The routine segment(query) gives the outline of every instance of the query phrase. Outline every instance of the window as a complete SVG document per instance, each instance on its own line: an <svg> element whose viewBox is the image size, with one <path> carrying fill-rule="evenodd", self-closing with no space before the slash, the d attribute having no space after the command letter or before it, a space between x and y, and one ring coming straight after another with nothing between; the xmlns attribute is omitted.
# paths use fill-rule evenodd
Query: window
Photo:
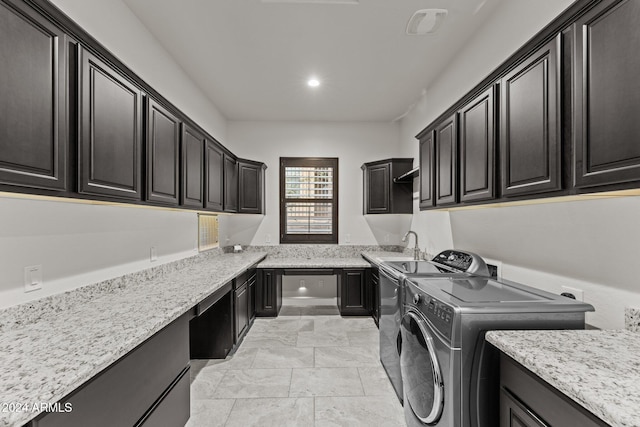
<svg viewBox="0 0 640 427"><path fill-rule="evenodd" d="M198 239L198 248L200 252L219 247L218 230L218 219L216 215L202 214L198 214L198 230L199 234Z"/></svg>
<svg viewBox="0 0 640 427"><path fill-rule="evenodd" d="M280 158L280 243L338 243L338 158Z"/></svg>

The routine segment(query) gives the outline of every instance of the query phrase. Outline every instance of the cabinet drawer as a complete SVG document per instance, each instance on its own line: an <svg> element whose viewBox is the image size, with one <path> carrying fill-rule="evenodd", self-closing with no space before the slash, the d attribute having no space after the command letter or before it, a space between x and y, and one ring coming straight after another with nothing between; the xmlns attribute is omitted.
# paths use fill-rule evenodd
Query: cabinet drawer
<svg viewBox="0 0 640 427"><path fill-rule="evenodd" d="M126 355L86 384L61 401L63 405L68 402L72 404L72 412L47 414L33 422L33 427L79 427L90 426L94 427L133 426L163 394L189 363L189 344L188 321L186 316L182 316Z"/></svg>
<svg viewBox="0 0 640 427"><path fill-rule="evenodd" d="M190 369L186 368L177 380L157 404L143 420L139 423L137 427L180 427L186 424L190 416Z"/></svg>

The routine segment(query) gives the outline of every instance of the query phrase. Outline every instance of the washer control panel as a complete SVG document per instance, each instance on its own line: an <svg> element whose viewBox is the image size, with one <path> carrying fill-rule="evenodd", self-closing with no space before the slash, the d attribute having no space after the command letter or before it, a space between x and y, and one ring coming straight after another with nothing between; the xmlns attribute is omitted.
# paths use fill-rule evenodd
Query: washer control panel
<svg viewBox="0 0 640 427"><path fill-rule="evenodd" d="M429 296L424 296L420 299L424 300L421 309L426 316L439 331L449 339L451 338L451 333L454 315L454 309L450 306L441 302L434 298Z"/></svg>

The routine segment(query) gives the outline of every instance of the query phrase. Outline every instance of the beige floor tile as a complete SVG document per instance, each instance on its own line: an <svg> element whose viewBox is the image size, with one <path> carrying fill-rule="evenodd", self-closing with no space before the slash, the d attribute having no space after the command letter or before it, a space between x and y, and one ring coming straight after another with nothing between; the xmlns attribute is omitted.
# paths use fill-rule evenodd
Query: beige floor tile
<svg viewBox="0 0 640 427"><path fill-rule="evenodd" d="M350 346L360 346L373 347L377 349L379 348L379 332L377 329L371 330L366 330L346 331Z"/></svg>
<svg viewBox="0 0 640 427"><path fill-rule="evenodd" d="M237 399L225 427L308 427L313 426L314 420L314 405L313 398L261 398L257 399Z"/></svg>
<svg viewBox="0 0 640 427"><path fill-rule="evenodd" d="M341 426L348 427L406 427L402 407L399 402L386 396L375 396L373 397L317 397L315 400L315 427Z"/></svg>
<svg viewBox="0 0 640 427"><path fill-rule="evenodd" d="M250 368L254 360L258 350L257 348L253 348L241 346L233 355L231 355L224 359L215 359L207 360L205 365L208 369L217 370L240 369L245 369ZM192 371L193 369L193 361L192 362Z"/></svg>
<svg viewBox="0 0 640 427"><path fill-rule="evenodd" d="M377 331L374 321L371 317L326 317L328 318L317 317L314 321L314 331L340 331L344 332L349 331Z"/></svg>
<svg viewBox="0 0 640 427"><path fill-rule="evenodd" d="M286 318L277 318L275 319L257 319L251 329L252 334L267 332L290 332L313 331L314 325L313 320L301 320L296 318L292 319Z"/></svg>
<svg viewBox="0 0 640 427"><path fill-rule="evenodd" d="M255 332L250 330L241 345L244 348L258 348L281 347L292 347L296 346L298 334L297 332Z"/></svg>
<svg viewBox="0 0 640 427"><path fill-rule="evenodd" d="M370 347L319 347L314 348L315 354L315 367L375 367L380 366L379 356L377 350Z"/></svg>
<svg viewBox="0 0 640 427"><path fill-rule="evenodd" d="M269 397L288 397L291 380L291 369L249 369L245 370L230 370L224 371L225 375L220 382L214 394L214 398L246 398Z"/></svg>
<svg viewBox="0 0 640 427"><path fill-rule="evenodd" d="M301 368L299 369L293 369L290 393L290 397L313 396L363 396L364 394L358 372L356 368Z"/></svg>
<svg viewBox="0 0 640 427"><path fill-rule="evenodd" d="M314 348L307 348L275 347L273 348L265 348L259 349L251 368L293 368L314 367Z"/></svg>
<svg viewBox="0 0 640 427"><path fill-rule="evenodd" d="M348 346L349 343L346 332L342 331L314 331L312 332L299 332L297 338L297 347L327 347Z"/></svg>
<svg viewBox="0 0 640 427"><path fill-rule="evenodd" d="M191 416L185 427L223 427L234 405L235 399L194 399L192 395L191 402Z"/></svg>
<svg viewBox="0 0 640 427"><path fill-rule="evenodd" d="M364 390L365 395L370 396L391 396L395 399L398 399L391 383L388 378L386 373L383 367L380 365L377 367L359 367L358 370Z"/></svg>

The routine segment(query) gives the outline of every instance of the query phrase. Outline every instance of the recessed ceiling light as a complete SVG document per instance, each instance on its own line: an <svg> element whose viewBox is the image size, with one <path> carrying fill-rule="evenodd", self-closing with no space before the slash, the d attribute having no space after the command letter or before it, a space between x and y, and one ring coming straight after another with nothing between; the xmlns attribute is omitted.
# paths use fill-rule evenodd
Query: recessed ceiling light
<svg viewBox="0 0 640 427"><path fill-rule="evenodd" d="M320 81L316 78L311 78L307 81L307 85L311 87L317 87L320 85Z"/></svg>

